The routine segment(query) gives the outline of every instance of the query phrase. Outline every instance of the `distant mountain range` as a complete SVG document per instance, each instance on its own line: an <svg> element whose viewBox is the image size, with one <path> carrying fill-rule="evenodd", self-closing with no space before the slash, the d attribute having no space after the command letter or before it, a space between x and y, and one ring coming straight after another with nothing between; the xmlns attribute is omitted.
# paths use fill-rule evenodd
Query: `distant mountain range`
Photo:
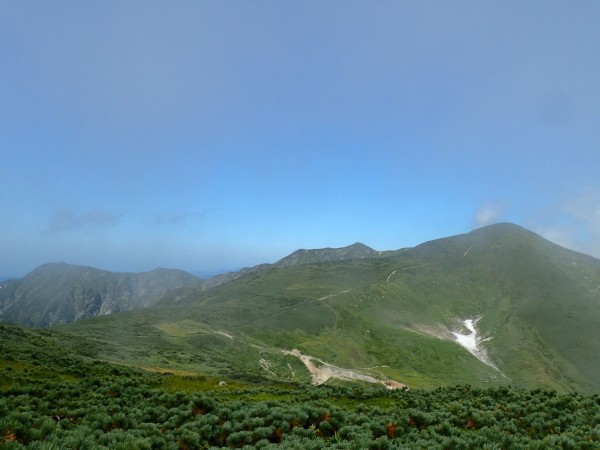
<svg viewBox="0 0 600 450"><path fill-rule="evenodd" d="M116 273L94 268L60 263L50 263L42 265L21 279L8 279L0 282L0 321L29 326L46 326L71 322L100 315L145 308L153 305L163 298L183 288L190 288L203 291L240 277L246 274L272 267L278 268L315 262L320 262L376 256L380 253L360 243L356 243L347 247L312 250L299 250L273 264L264 264L220 275L207 279L201 279L181 270L159 269L144 273Z"/></svg>
<svg viewBox="0 0 600 450"><path fill-rule="evenodd" d="M340 249L299 250L274 264L262 265L218 277L211 284L180 271L139 274L112 274L95 269L58 265L42 266L21 280L5 282L1 285L2 320L25 324L59 323L58 316L74 320L87 314L94 317L51 328L49 332L70 342L73 350L88 357L160 371L207 374L220 377L320 383L336 378L356 382L379 382L388 386L430 387L460 384L476 386L506 385L600 392L600 260L560 247L517 225L499 223L464 234L427 242L413 248L379 253L359 243Z"/></svg>
<svg viewBox="0 0 600 450"><path fill-rule="evenodd" d="M44 326L71 322L85 318L151 306L156 303L170 291L179 287L201 287L201 280L181 270L158 269L145 273L114 273L89 267L85 267L60 263L48 263L37 268L22 279L0 282L0 319L7 322L31 326Z"/></svg>

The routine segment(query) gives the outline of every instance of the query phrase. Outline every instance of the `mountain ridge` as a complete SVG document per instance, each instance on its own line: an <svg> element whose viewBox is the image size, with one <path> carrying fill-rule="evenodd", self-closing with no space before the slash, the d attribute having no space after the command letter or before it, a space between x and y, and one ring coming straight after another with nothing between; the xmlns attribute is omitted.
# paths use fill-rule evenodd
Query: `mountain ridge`
<svg viewBox="0 0 600 450"><path fill-rule="evenodd" d="M274 263L274 267L288 267L294 265L328 261L342 259L373 257L380 253L359 242L357 242L348 246L337 248L328 247L320 249L299 249Z"/></svg>
<svg viewBox="0 0 600 450"><path fill-rule="evenodd" d="M158 302L141 309L94 317L52 328L59 333L67 333L83 354L93 358L167 371L174 370L221 376L320 383L333 377L413 387L433 387L460 383L478 386L506 385L600 392L600 259L565 249L520 226L498 223L462 234L425 242L413 248L379 253L361 244L313 252L301 249L284 258L281 266L266 264L207 289L203 284L181 286L164 292ZM53 281L55 288L39 288L50 301L55 290L66 280L47 274L64 266L48 265L33 274ZM78 271L89 279L108 278L110 273L79 267ZM0 297L5 288L15 290L18 284L1 282ZM361 251L359 258L347 258L353 248ZM149 279L164 273L161 269L145 274ZM148 280L141 277L136 281L148 289ZM38 314L48 313L37 301ZM81 281L77 293L86 292Z"/></svg>
<svg viewBox="0 0 600 450"><path fill-rule="evenodd" d="M317 262L322 262L333 261L348 258L359 258L376 257L385 253L376 251L362 243L357 242L347 246L335 248L329 247L318 249L297 249L290 254L278 260L274 263L263 263L250 267L246 267L234 272L230 272L213 277L206 280L203 289L205 290L236 279L248 274L267 269L274 268L281 268Z"/></svg>
<svg viewBox="0 0 600 450"><path fill-rule="evenodd" d="M0 320L30 326L45 326L70 322L99 315L145 308L153 305L173 292L175 296L181 288L204 291L247 274L273 267L280 268L320 261L324 262L347 258L371 257L380 253L361 243L355 243L346 247L303 250L298 250L272 264L261 264L235 272L226 273L206 279L201 279L181 270L158 268L145 272L114 272L89 266L77 265L60 262L45 263L37 267L23 278L0 281ZM69 277L70 282L63 283L63 293L57 292L54 282ZM172 281L165 280L166 284L162 289L157 284L159 279L170 278L167 274L171 274ZM143 283L155 284L147 293L143 287ZM54 291L51 296L38 294L44 290ZM83 282L86 286L79 286Z"/></svg>
<svg viewBox="0 0 600 450"><path fill-rule="evenodd" d="M600 392L600 260L565 249L521 227L498 225L428 242L409 249L374 258L343 259L277 268L272 266L245 275L205 291L183 291L145 310L92 319L61 327L66 332L92 337L102 345L95 357L126 361L141 361L144 365L206 373L290 381L299 379L320 382L312 370L321 375L392 381L414 387L433 387L460 383L478 386L510 385L525 387L545 387L561 390ZM471 351L459 342L469 336L469 325L477 331ZM151 335L154 349L148 349L147 337Z"/></svg>

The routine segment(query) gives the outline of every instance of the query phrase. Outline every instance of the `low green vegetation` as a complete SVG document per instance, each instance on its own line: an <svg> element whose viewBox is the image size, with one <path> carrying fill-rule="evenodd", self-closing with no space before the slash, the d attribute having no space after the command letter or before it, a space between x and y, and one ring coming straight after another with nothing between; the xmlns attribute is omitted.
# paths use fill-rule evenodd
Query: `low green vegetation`
<svg viewBox="0 0 600 450"><path fill-rule="evenodd" d="M461 386L423 390L387 390L381 386L350 384L335 384L316 387L303 383L250 383L203 376L187 376L175 373L155 373L93 360L72 354L63 344L64 336L53 332L0 325L0 447L8 449L186 449L229 448L376 449L399 448L440 449L597 449L600 445L600 400L599 396L539 389L531 390L503 387L483 389Z"/></svg>

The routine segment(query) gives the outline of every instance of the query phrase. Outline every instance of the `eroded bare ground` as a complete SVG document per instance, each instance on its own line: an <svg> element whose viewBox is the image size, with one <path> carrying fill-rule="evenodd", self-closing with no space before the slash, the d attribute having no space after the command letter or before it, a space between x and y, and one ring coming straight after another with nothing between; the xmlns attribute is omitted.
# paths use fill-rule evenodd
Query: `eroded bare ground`
<svg viewBox="0 0 600 450"><path fill-rule="evenodd" d="M392 389L407 388L405 384L392 380L381 380L371 376L359 372L355 370L340 368L324 362L317 358L300 353L296 348L292 350L281 350L286 355L291 355L300 359L310 372L312 377L312 384L319 385L324 383L331 378L335 378L343 380L358 381L363 381L382 384L388 389ZM316 366L313 361L317 361L322 365Z"/></svg>
<svg viewBox="0 0 600 450"><path fill-rule="evenodd" d="M417 325L413 325L410 327L404 329L422 334L434 337L441 339L455 341L452 332L446 327L442 325L436 326Z"/></svg>

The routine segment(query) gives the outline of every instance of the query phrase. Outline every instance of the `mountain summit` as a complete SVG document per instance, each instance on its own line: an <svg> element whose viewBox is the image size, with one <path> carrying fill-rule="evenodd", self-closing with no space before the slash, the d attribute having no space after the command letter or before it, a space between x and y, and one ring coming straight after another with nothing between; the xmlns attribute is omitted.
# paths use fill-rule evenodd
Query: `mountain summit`
<svg viewBox="0 0 600 450"><path fill-rule="evenodd" d="M380 253L361 243L358 242L348 246L340 248L334 248L314 249L310 250L300 249L276 262L273 266L280 268L312 263L352 259L375 257Z"/></svg>
<svg viewBox="0 0 600 450"><path fill-rule="evenodd" d="M201 287L201 280L181 270L159 269L143 273L115 273L94 268L62 263L48 263L37 268L20 280L12 280L0 283L0 320L32 326L44 326L71 322L85 318L152 306L173 289L183 287Z"/></svg>

